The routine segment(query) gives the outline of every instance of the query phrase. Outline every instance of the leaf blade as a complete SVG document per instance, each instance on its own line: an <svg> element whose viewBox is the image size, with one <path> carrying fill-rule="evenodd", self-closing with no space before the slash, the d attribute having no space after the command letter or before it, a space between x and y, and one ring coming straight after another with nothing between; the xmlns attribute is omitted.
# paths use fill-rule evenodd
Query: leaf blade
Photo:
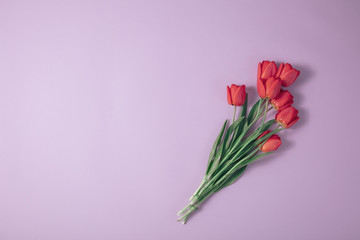
<svg viewBox="0 0 360 240"><path fill-rule="evenodd" d="M206 174L209 172L216 152L218 151L218 148L220 144L223 137L224 132L226 127L228 123L228 120L226 120L223 125L219 134L216 139L210 152Z"/></svg>

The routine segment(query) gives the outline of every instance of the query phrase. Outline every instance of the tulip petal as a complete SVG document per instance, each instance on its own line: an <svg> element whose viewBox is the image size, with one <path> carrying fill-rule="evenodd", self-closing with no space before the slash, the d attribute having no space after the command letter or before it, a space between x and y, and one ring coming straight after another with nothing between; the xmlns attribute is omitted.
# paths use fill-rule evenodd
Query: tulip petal
<svg viewBox="0 0 360 240"><path fill-rule="evenodd" d="M240 106L241 102L241 87L239 87L239 89L238 87L232 96L233 100L233 104L236 106Z"/></svg>
<svg viewBox="0 0 360 240"><path fill-rule="evenodd" d="M289 71L293 69L292 65L288 63L287 63L284 65L283 72L285 72Z"/></svg>
<svg viewBox="0 0 360 240"><path fill-rule="evenodd" d="M259 77L257 80L257 87L258 93L261 99L262 98L266 98L266 90L264 85L263 80L262 81Z"/></svg>
<svg viewBox="0 0 360 240"><path fill-rule="evenodd" d="M289 124L294 118L294 114L293 109L292 107L290 107L283 109L279 114L278 119L279 117L279 119L285 126Z"/></svg>
<svg viewBox="0 0 360 240"><path fill-rule="evenodd" d="M227 86L227 100L230 105L232 105L231 91L230 90L229 86Z"/></svg>
<svg viewBox="0 0 360 240"><path fill-rule="evenodd" d="M297 116L295 120L294 120L289 124L286 126L286 128L290 128L292 126L299 120L299 116Z"/></svg>
<svg viewBox="0 0 360 240"><path fill-rule="evenodd" d="M301 72L297 70L292 67L291 64L287 63L286 63L280 75L280 78L284 87L288 87L293 84L299 75L300 73Z"/></svg>
<svg viewBox="0 0 360 240"><path fill-rule="evenodd" d="M269 78L266 82L265 84L266 90L266 97L270 99L276 98L279 94L281 89L281 81L278 79L273 78Z"/></svg>
<svg viewBox="0 0 360 240"><path fill-rule="evenodd" d="M294 69L291 70L283 74L282 75L281 81L283 86L286 87L288 87L293 84L296 80L300 73L300 72Z"/></svg>
<svg viewBox="0 0 360 240"><path fill-rule="evenodd" d="M244 104L246 100L246 87L247 86L243 85L241 87L241 106L244 105Z"/></svg>
<svg viewBox="0 0 360 240"><path fill-rule="evenodd" d="M258 63L258 72L257 79L260 79L261 77L262 67L261 63Z"/></svg>
<svg viewBox="0 0 360 240"><path fill-rule="evenodd" d="M271 100L271 103L276 110L279 111L281 110L279 109L284 109L286 105L287 106L290 106L293 102L293 97L289 91L287 90L281 90L277 98ZM290 105L288 104L289 102L290 104Z"/></svg>
<svg viewBox="0 0 360 240"><path fill-rule="evenodd" d="M264 61L262 65L262 70L261 79L267 79L276 75L277 69L275 62L272 62Z"/></svg>
<svg viewBox="0 0 360 240"><path fill-rule="evenodd" d="M275 78L279 78L284 66L284 63L281 63L276 74Z"/></svg>
<svg viewBox="0 0 360 240"><path fill-rule="evenodd" d="M262 69L261 67L262 74L264 72L267 66L270 62L268 61L263 61L261 64Z"/></svg>
<svg viewBox="0 0 360 240"><path fill-rule="evenodd" d="M232 99L234 102L235 93L239 87L240 86L238 86L234 84L232 84L230 88Z"/></svg>
<svg viewBox="0 0 360 240"><path fill-rule="evenodd" d="M277 122L278 122L283 126L286 128L289 128L289 126L293 125L292 121L297 121L296 118L298 118L298 110L293 107L287 107L276 114L275 118Z"/></svg>
<svg viewBox="0 0 360 240"><path fill-rule="evenodd" d="M280 137L277 135L273 135L262 145L261 150L263 152L269 152L277 150L281 144L282 143Z"/></svg>
<svg viewBox="0 0 360 240"><path fill-rule="evenodd" d="M294 102L292 99L291 101L286 104L278 109L277 111L281 111L286 108L292 105Z"/></svg>

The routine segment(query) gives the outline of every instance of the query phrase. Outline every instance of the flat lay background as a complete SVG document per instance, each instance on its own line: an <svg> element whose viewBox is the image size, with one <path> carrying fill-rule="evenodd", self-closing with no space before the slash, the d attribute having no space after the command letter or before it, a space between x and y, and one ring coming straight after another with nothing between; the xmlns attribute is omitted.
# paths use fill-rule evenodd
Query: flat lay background
<svg viewBox="0 0 360 240"><path fill-rule="evenodd" d="M136 1L0 1L0 240L197 239L217 240L222 239L328 239L360 239L359 137L360 41L360 1L354 1ZM251 105L257 100L256 82L257 64L263 60L288 62L301 71L299 78L289 89L295 97L295 107L300 110L300 121L292 128L281 133L283 144L276 153L251 165L238 182L213 196L183 225L176 222L176 213L188 203L188 199L199 184L204 173L210 149L225 119L231 118L233 109L226 101L226 84L246 84Z"/></svg>

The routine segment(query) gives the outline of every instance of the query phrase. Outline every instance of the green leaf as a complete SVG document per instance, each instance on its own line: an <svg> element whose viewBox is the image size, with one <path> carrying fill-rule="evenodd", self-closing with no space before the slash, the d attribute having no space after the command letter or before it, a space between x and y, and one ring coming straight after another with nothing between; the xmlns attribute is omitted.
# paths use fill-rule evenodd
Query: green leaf
<svg viewBox="0 0 360 240"><path fill-rule="evenodd" d="M258 147L258 145L253 144L255 143L251 143L249 144L244 148L242 149L241 153L240 153L234 156L238 158L242 158L242 157L247 155L251 153L253 150L254 149Z"/></svg>
<svg viewBox="0 0 360 240"><path fill-rule="evenodd" d="M220 186L214 191L216 192L234 183L243 173L247 167L247 165L244 166L239 169L235 170L233 174L222 183L221 186Z"/></svg>
<svg viewBox="0 0 360 240"><path fill-rule="evenodd" d="M236 140L235 138L234 141L231 147L234 148L234 147L238 147L243 138L249 129L248 128L247 122L245 118L244 121L241 126L242 131L237 134L240 136L236 136ZM233 151L233 150L234 149L230 150Z"/></svg>
<svg viewBox="0 0 360 240"><path fill-rule="evenodd" d="M241 113L240 117L246 118L247 108L248 98L248 94L246 94L246 98L244 104L243 104Z"/></svg>
<svg viewBox="0 0 360 240"><path fill-rule="evenodd" d="M248 125L255 119L257 114L259 110L259 108L262 102L262 101L261 97L253 106L248 115L247 122Z"/></svg>
<svg viewBox="0 0 360 240"><path fill-rule="evenodd" d="M211 170L210 168L208 172L207 170L207 174L209 174L209 176L215 171L218 166L219 165L223 150L225 143L224 145L224 141L223 141L220 146L218 151L216 153L214 160L212 162Z"/></svg>
<svg viewBox="0 0 360 240"><path fill-rule="evenodd" d="M226 120L222 127L222 128L214 143L212 148L210 152L208 163L208 168L206 174L210 170L214 156L217 151L218 147L220 144L223 137L224 131L227 125L228 121L229 120Z"/></svg>
<svg viewBox="0 0 360 240"><path fill-rule="evenodd" d="M232 135L234 131L234 134L235 134L234 130L237 130L239 126L244 118L242 117L241 117L235 121L229 128L226 134L225 135L224 140L226 143L226 149L225 147L226 151L230 145L231 141L234 137L236 137L237 136L233 135Z"/></svg>
<svg viewBox="0 0 360 240"><path fill-rule="evenodd" d="M224 155L226 153L231 141L231 135L236 128L238 127L241 122L243 118L241 117L232 124L230 126L226 131L224 135L223 141L220 144L218 149L215 154L214 160L209 163L208 168L206 172L206 175L210 176L215 171Z"/></svg>
<svg viewBox="0 0 360 240"><path fill-rule="evenodd" d="M245 127L246 127L246 118L243 118L239 124L239 125L235 131L231 141L230 148L232 148L237 145L238 142L241 141L241 140L245 133L243 132Z"/></svg>
<svg viewBox="0 0 360 240"><path fill-rule="evenodd" d="M261 158L273 153L274 152L269 152L265 153L259 154L252 158L248 160L244 161L242 165L247 165Z"/></svg>
<svg viewBox="0 0 360 240"><path fill-rule="evenodd" d="M232 146L235 141L234 140L238 138L238 137L242 132L245 126L246 119L247 107L248 98L248 94L246 94L246 98L243 106L241 111L240 118L243 118L241 124L240 122L238 129L237 127L233 135L233 136L230 147L231 146Z"/></svg>
<svg viewBox="0 0 360 240"><path fill-rule="evenodd" d="M245 170L249 163L251 163L255 161L272 153L273 152L267 152L269 153L265 153L259 154L253 157L248 160L244 161L239 168L234 171L235 172L231 174L230 177L226 178L225 181L215 190L218 191L234 183L241 175Z"/></svg>
<svg viewBox="0 0 360 240"><path fill-rule="evenodd" d="M210 153L209 160L210 161L212 160L219 145L223 136L224 131L228 122L228 120L226 120L223 125L221 130L214 143Z"/></svg>
<svg viewBox="0 0 360 240"><path fill-rule="evenodd" d="M236 167L232 174L230 176L224 180L224 183L221 183L222 188L223 188L231 184L240 176L247 166L247 165L256 160L272 153L273 152L267 152L269 153L265 153L259 154L254 156L249 159L242 162L237 163L237 164L241 164L237 167ZM256 154L257 150L255 149L250 155Z"/></svg>
<svg viewBox="0 0 360 240"><path fill-rule="evenodd" d="M212 186L212 190L208 192L216 192L234 183L243 173L249 164L261 158L273 153L274 152L267 152L269 153L264 153L256 155L247 160L238 163L234 163L226 166L227 170L222 174L216 177L220 180L223 176L227 174L234 165L239 165L236 169L231 172L234 172L230 174L230 176L220 181L224 181L222 182L214 183ZM256 153L256 150L254 150L254 153Z"/></svg>
<svg viewBox="0 0 360 240"><path fill-rule="evenodd" d="M273 124L274 124L276 120L274 119L268 121L258 128L259 132L261 132L261 133L269 129L272 125Z"/></svg>

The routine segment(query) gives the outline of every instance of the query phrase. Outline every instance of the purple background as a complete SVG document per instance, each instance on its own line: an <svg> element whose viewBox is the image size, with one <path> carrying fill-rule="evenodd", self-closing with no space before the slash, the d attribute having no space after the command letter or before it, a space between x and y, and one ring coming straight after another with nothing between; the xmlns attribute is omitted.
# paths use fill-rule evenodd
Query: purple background
<svg viewBox="0 0 360 240"><path fill-rule="evenodd" d="M360 1L283 1L116 1L8 1L0 0L0 240L183 239L360 239L360 233L359 140L359 105ZM264 59L289 62L301 71L300 79L289 88L295 96L295 105L300 111L300 121L291 129L282 133L283 144L277 153L252 165L238 182L209 199L185 226L177 223L176 213L184 207L203 176L210 148L225 118L231 118L233 108L226 103L226 84L247 84L251 105L257 99L256 80L257 63Z"/></svg>

